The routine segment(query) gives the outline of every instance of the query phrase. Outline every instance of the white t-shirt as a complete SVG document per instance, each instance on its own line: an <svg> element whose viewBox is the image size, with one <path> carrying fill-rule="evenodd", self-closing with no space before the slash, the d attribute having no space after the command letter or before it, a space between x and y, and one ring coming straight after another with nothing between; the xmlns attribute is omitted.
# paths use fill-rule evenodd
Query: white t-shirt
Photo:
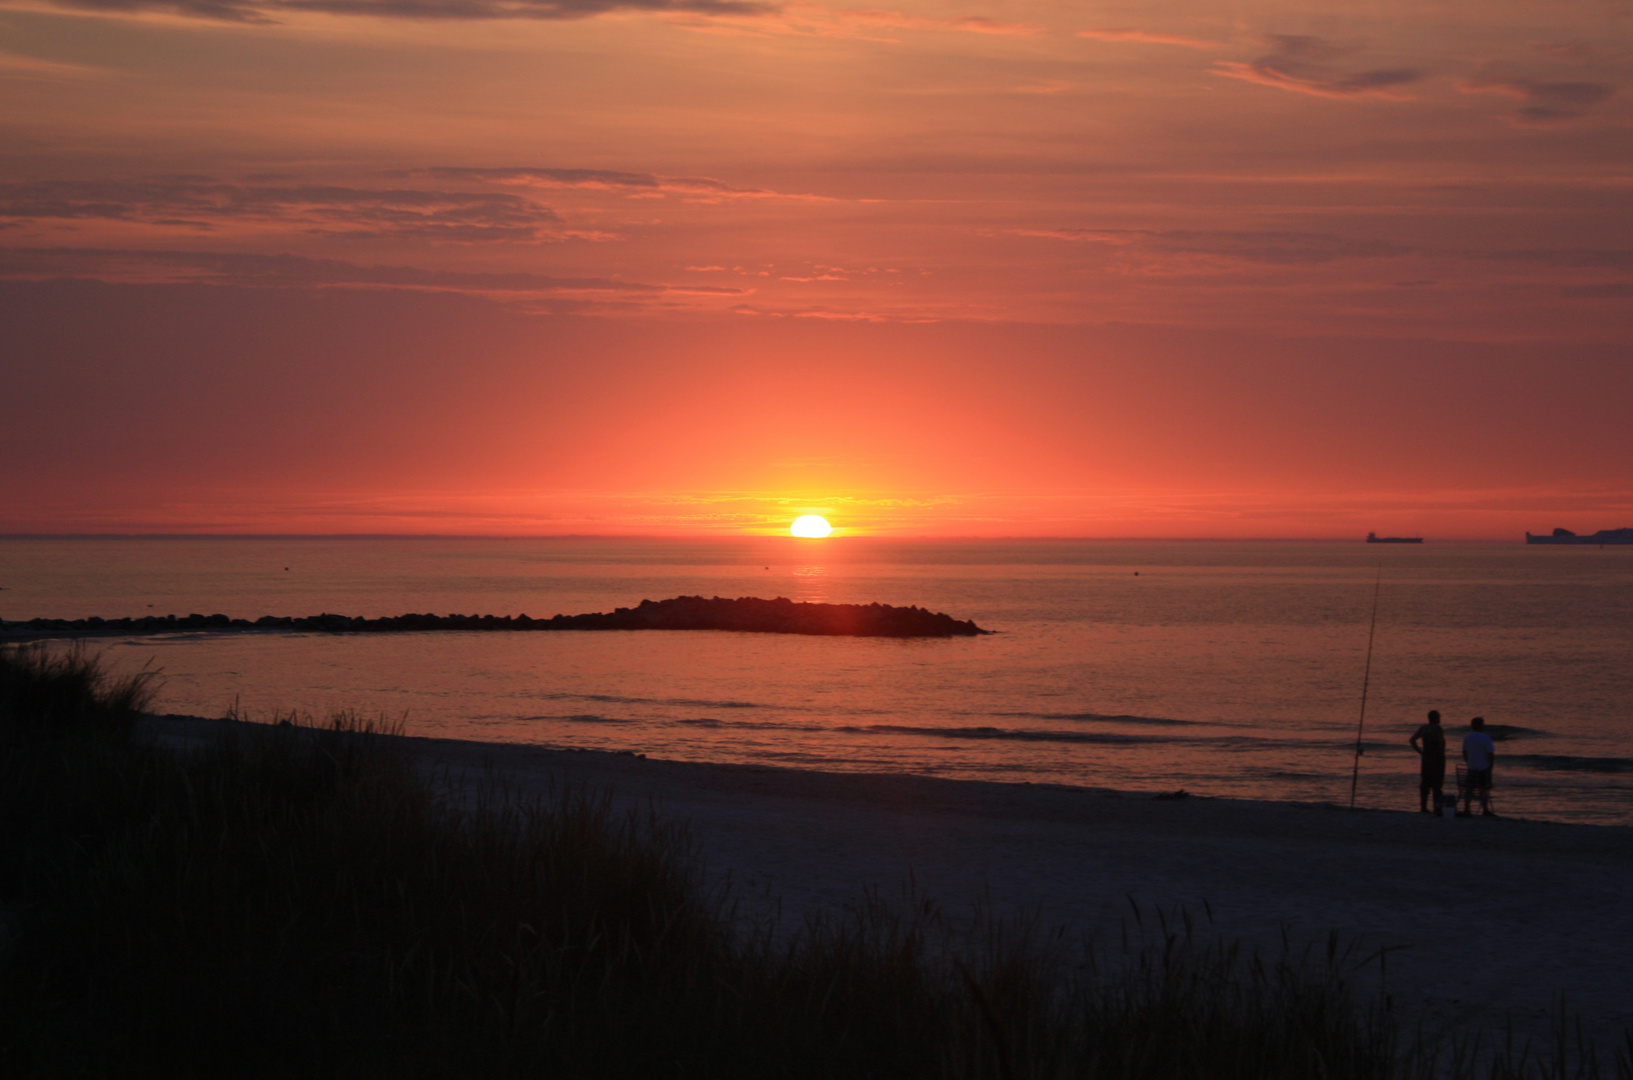
<svg viewBox="0 0 1633 1080"><path fill-rule="evenodd" d="M1494 743L1491 737L1482 731L1472 731L1464 737L1463 748L1469 768L1475 770L1486 770L1491 768L1495 751Z"/></svg>

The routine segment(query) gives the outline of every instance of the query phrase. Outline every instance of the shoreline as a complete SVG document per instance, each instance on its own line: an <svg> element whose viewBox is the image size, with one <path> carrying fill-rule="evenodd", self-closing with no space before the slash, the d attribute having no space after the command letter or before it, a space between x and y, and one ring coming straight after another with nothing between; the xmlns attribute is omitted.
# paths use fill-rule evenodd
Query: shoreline
<svg viewBox="0 0 1633 1080"><path fill-rule="evenodd" d="M870 893L897 898L909 887L953 913L1030 918L1041 928L1062 927L1075 939L1115 943L1132 910L1209 914L1212 932L1274 956L1287 944L1320 949L1335 928L1363 956L1388 950L1370 975L1408 1034L1420 1025L1431 1042L1484 1030L1490 1040L1511 1023L1516 1039L1550 1047L1562 995L1594 1044L1611 1053L1633 1021L1633 937L1625 932L1627 897L1633 895L1633 827L1510 819L1445 819L1408 812L1204 797L1159 800L1155 793L878 773L833 773L760 765L683 762L608 752L393 735L403 741L425 775L469 793L484 778L497 778L518 795L547 795L569 787L608 791L619 809L647 810L686 826L710 884L729 885L739 915L796 929L808 915L838 912ZM234 721L155 715L146 724L169 741L184 744Z"/></svg>

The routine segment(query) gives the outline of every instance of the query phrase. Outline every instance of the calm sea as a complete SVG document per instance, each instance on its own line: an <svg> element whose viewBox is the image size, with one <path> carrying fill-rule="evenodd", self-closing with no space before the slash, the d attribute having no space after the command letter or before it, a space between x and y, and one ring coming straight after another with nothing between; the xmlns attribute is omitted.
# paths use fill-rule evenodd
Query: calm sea
<svg viewBox="0 0 1633 1080"><path fill-rule="evenodd" d="M349 708L406 717L411 734L639 752L653 757L1070 784L1254 798L1348 803L1374 583L1382 573L1359 789L1361 805L1416 808L1416 760L1405 741L1431 706L1443 712L1454 742L1480 713L1499 735L1497 808L1506 814L1584 822L1633 824L1633 549L1430 544L1017 541L472 539L206 539L0 539L0 615L7 619L158 614L390 615L411 612L547 615L596 611L684 594L922 605L1001 632L978 639L902 641L697 632L156 635L98 644L121 669L152 663L164 671L160 711L218 716L236 702L254 717Z"/></svg>

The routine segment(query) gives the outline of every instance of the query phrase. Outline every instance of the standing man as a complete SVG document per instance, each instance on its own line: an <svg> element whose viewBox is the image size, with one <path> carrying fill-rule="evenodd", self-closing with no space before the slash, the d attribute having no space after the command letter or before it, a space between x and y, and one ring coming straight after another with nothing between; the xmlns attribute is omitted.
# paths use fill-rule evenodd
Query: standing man
<svg viewBox="0 0 1633 1080"><path fill-rule="evenodd" d="M1443 788L1446 759L1446 741L1439 710L1430 710L1427 715L1428 722L1417 729L1409 739L1410 746L1421 756L1420 789L1420 813L1440 813L1443 803ZM1433 792L1433 811L1429 810L1428 797Z"/></svg>
<svg viewBox="0 0 1633 1080"><path fill-rule="evenodd" d="M1484 732L1484 719L1477 716L1470 721L1471 731L1463 740L1462 753L1468 768L1468 790L1465 796L1465 816L1472 814L1473 793L1478 790L1482 808L1482 816L1496 816L1490 808L1490 793L1495 752L1493 739Z"/></svg>

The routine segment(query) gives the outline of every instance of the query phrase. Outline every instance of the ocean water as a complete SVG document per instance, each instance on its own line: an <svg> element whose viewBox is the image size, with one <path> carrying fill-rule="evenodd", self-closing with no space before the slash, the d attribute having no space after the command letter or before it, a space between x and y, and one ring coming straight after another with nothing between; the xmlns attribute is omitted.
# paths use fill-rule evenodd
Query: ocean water
<svg viewBox="0 0 1633 1080"><path fill-rule="evenodd" d="M347 708L404 717L411 734L644 753L653 757L1080 785L1348 804L1374 587L1378 598L1357 802L1415 810L1417 761L1405 742L1430 707L1444 713L1454 749L1471 715L1483 715L1499 737L1496 806L1504 814L1578 822L1633 824L1633 548L1442 544L1024 541L497 539L15 539L0 539L0 618L222 614L232 615L555 614L605 610L683 594L914 604L976 621L999 634L973 639L904 641L699 632L156 635L97 642L117 668L161 668L160 711L218 716L235 704L255 718Z"/></svg>

